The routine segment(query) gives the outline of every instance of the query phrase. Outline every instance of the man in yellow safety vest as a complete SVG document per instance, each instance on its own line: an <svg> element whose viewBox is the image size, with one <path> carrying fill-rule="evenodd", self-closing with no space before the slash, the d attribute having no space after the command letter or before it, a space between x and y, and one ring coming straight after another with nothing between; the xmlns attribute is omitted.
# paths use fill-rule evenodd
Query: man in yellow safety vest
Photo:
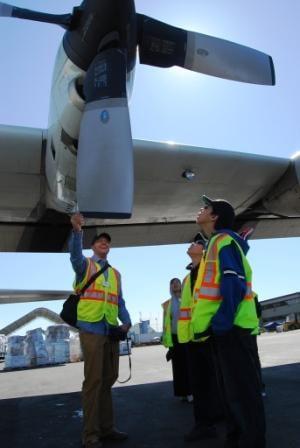
<svg viewBox="0 0 300 448"><path fill-rule="evenodd" d="M75 291L81 291L93 274L105 267L105 271L97 277L81 296L77 309L77 323L84 360L84 380L82 388L83 422L83 431L82 440L85 448L101 448L103 439L116 440L123 440L127 438L127 434L118 430L114 427L113 410L111 388L118 376L119 356L119 343L113 336L115 328L125 335L131 326L131 321L122 296L121 279L119 272L106 263L111 244L111 236L104 232L94 237L91 247L94 255L90 258L85 257L82 252L82 245L84 218L79 212L71 216L71 222L73 229L69 243L71 262L76 275L74 286ZM118 326L118 318L124 325Z"/></svg>
<svg viewBox="0 0 300 448"><path fill-rule="evenodd" d="M188 249L187 253L191 259L191 263L186 267L190 271L183 281L183 287L179 318L178 323L178 340L182 343L187 343L188 365L188 369L190 378L191 390L193 395L194 427L184 437L185 441L189 442L215 437L217 436L215 425L216 421L222 416L222 411L220 408L219 396L212 355L211 341L209 337L205 337L200 340L195 341L192 323L192 315L194 308L194 293L196 281L200 281L203 276L204 261L203 257L204 249L206 243L201 234L197 234Z"/></svg>
<svg viewBox="0 0 300 448"><path fill-rule="evenodd" d="M225 448L265 448L265 418L260 383L253 357L253 337L251 333L257 328L258 321L252 289L252 272L246 256L249 247L247 243L233 231L235 215L232 205L223 199L213 199L203 196L204 205L200 210L197 216L197 222L202 232L209 239L205 256L203 278L195 286L195 304L192 317L192 324L195 338L212 337L214 352L214 357L224 400L228 424L228 429Z"/></svg>

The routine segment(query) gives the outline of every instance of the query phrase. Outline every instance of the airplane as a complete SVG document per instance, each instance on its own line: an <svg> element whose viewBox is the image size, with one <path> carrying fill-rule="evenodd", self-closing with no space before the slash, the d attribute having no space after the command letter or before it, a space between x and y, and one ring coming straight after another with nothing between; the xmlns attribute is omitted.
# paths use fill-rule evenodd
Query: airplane
<svg viewBox="0 0 300 448"><path fill-rule="evenodd" d="M111 234L116 247L180 243L190 241L196 232L195 216L201 193L229 199L237 213L236 231L253 226L253 238L266 238L299 236L299 160L263 156L173 144L132 140L128 110L128 99L132 90L137 48L139 53L140 63L165 68L176 65L197 72L230 80L270 86L275 85L275 72L271 57L256 50L221 39L177 28L136 12L134 0L85 0L69 14L59 16L35 12L0 3L0 20L15 18L42 21L59 25L66 29L54 66L48 130L0 125L0 250L26 252L60 252L66 250L70 230L69 215L79 209L87 218L83 247L89 247L89 242L97 229L103 228ZM250 179L248 172L256 173Z"/></svg>

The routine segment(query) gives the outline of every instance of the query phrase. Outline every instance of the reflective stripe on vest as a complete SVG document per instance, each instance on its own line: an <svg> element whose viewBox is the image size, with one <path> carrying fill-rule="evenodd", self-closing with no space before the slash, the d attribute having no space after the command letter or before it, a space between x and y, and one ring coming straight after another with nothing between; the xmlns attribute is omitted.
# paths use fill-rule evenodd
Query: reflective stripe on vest
<svg viewBox="0 0 300 448"><path fill-rule="evenodd" d="M179 320L190 320L191 318L191 307L189 308L181 308L180 311L180 315Z"/></svg>
<svg viewBox="0 0 300 448"><path fill-rule="evenodd" d="M195 340L194 339L194 335L192 323L192 318L194 306L195 305L193 292L192 294L191 289L191 273L183 279L183 287L181 304L180 313L180 317L178 323L178 338L179 342L183 343ZM204 271L204 258L202 258L198 270L197 275L197 279L203 279ZM202 339L205 340L206 338ZM194 288L195 291L195 285Z"/></svg>
<svg viewBox="0 0 300 448"><path fill-rule="evenodd" d="M105 318L108 323L112 325L118 325L118 301L119 281L119 273L114 269L110 267L107 270L107 281L105 278L104 273L99 276L95 280L87 289L81 298L78 304L78 320L89 322L97 322ZM88 264L84 278L81 282L77 284L75 282L75 291L80 290L92 275L102 268L99 264L88 258L87 260Z"/></svg>
<svg viewBox="0 0 300 448"><path fill-rule="evenodd" d="M163 334L162 341L164 346L168 348L173 347L172 335L171 330L171 299L170 299L166 301L162 304L162 306L164 311L163 318Z"/></svg>
<svg viewBox="0 0 300 448"><path fill-rule="evenodd" d="M222 302L222 298L220 294L220 288L221 274L219 263L219 254L222 248L229 245L234 242L240 253L245 275L247 289L244 297L237 309L234 321L234 324L243 328L249 328L254 329L257 325L257 320L251 285L252 273L250 266L242 250L236 241L229 234L218 234L211 238L207 251L204 270L203 280L197 278L194 293L195 304L192 316L192 325L194 334L203 332L210 326L211 320L218 310Z"/></svg>
<svg viewBox="0 0 300 448"><path fill-rule="evenodd" d="M260 318L258 317L256 305L255 308L258 321L257 322L257 327L255 328L254 329L251 333L252 335L256 336L260 334ZM253 291L253 299L255 303L255 297L257 297L257 293Z"/></svg>
<svg viewBox="0 0 300 448"><path fill-rule="evenodd" d="M189 273L184 279L182 283L182 292L180 308L179 317L177 325L178 341L181 343L186 343L192 339L191 317L192 313L193 297L191 291L191 276Z"/></svg>

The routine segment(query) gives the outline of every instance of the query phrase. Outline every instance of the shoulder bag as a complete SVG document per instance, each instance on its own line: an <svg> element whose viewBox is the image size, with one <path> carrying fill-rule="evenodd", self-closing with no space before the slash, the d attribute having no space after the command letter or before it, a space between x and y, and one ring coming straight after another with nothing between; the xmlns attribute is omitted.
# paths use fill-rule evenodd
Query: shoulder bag
<svg viewBox="0 0 300 448"><path fill-rule="evenodd" d="M77 321L77 308L80 298L84 293L89 286L94 282L96 278L102 274L108 269L109 265L107 262L100 270L93 274L81 290L76 294L71 294L66 300L63 305L62 311L60 312L60 316L64 322L71 326L76 327Z"/></svg>

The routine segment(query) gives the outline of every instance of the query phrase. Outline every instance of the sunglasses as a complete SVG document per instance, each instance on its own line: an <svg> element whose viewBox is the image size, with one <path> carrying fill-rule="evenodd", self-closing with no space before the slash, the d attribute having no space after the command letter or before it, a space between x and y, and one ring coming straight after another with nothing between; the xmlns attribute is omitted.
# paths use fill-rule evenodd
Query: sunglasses
<svg viewBox="0 0 300 448"><path fill-rule="evenodd" d="M205 246L205 242L202 240L197 240L192 243L193 244Z"/></svg>

